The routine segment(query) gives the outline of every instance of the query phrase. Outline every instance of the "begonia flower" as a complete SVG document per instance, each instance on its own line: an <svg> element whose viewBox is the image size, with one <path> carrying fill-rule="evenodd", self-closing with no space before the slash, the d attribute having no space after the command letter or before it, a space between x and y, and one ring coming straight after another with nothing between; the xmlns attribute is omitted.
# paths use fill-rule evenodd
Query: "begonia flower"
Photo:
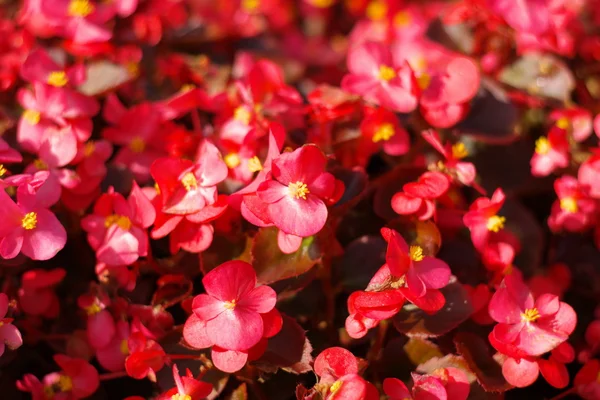
<svg viewBox="0 0 600 400"><path fill-rule="evenodd" d="M419 177L418 182L412 182L408 183L403 186L403 191L397 193L392 197L391 204L393 210L400 215L416 215L419 220L426 220L434 217L436 209L435 200L447 192L450 187L450 183L449 179L445 174L438 172L426 172Z"/></svg>
<svg viewBox="0 0 600 400"><path fill-rule="evenodd" d="M212 392L212 385L206 382L201 381L194 378L190 370L186 369L186 376L180 376L178 368L175 363L173 366L173 375L176 387L159 396L159 400L170 400L174 399L183 400L201 400L207 397Z"/></svg>
<svg viewBox="0 0 600 400"><path fill-rule="evenodd" d="M4 353L7 347L12 350L16 349L23 344L23 340L21 334L17 328L17 327L12 324L13 318L6 318L10 306L8 297L5 293L0 293L0 358Z"/></svg>
<svg viewBox="0 0 600 400"><path fill-rule="evenodd" d="M535 152L531 160L531 174L539 177L548 175L557 169L568 167L570 157L569 152L569 147L566 130L555 125L550 130L547 137L542 136L536 140L535 148Z"/></svg>
<svg viewBox="0 0 600 400"><path fill-rule="evenodd" d="M492 232L496 233L504 229L504 224L507 218L497 215L504 203L505 197L503 189L496 189L491 198L481 197L476 200L470 207L468 212L464 215L463 220L466 227L470 230L472 241L476 249L483 250Z"/></svg>

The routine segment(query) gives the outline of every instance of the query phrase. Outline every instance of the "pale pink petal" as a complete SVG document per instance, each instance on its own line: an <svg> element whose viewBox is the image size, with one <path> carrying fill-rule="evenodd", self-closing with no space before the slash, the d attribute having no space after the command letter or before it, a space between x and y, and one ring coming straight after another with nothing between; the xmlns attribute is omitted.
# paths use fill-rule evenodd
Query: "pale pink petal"
<svg viewBox="0 0 600 400"><path fill-rule="evenodd" d="M208 336L217 346L228 349L235 350L247 350L259 342L263 334L263 323L262 319L258 313L246 310L244 307L235 307L235 308L227 310L216 317L208 321L206 327Z"/></svg>
<svg viewBox="0 0 600 400"><path fill-rule="evenodd" d="M212 348L211 357L212 361L217 368L223 372L232 373L236 372L243 368L246 363L248 358L248 352L228 350L215 346Z"/></svg>
<svg viewBox="0 0 600 400"><path fill-rule="evenodd" d="M191 346L195 348L200 349L211 347L213 343L208 336L206 330L206 322L197 317L195 314L191 314L187 319L183 329L183 336L186 342Z"/></svg>
<svg viewBox="0 0 600 400"><path fill-rule="evenodd" d="M256 286L256 274L251 265L243 261L233 260L222 264L205 275L202 281L206 292L211 296L223 301L228 301L237 300Z"/></svg>
<svg viewBox="0 0 600 400"><path fill-rule="evenodd" d="M328 215L327 208L321 199L309 193L304 200L303 198L296 199L289 195L285 196L277 202L269 205L268 210L269 217L277 227L289 234L304 237L312 236L321 230L325 224Z"/></svg>
<svg viewBox="0 0 600 400"><path fill-rule="evenodd" d="M439 289L445 287L450 279L451 271L448 265L442 260L432 257L425 256L422 261L413 263L414 269L427 288Z"/></svg>
<svg viewBox="0 0 600 400"><path fill-rule="evenodd" d="M53 257L65 246L67 238L66 231L54 214L50 210L40 209L36 211L37 215L37 224L36 228L29 230L23 230L23 238L22 253L35 260L47 260Z"/></svg>
<svg viewBox="0 0 600 400"><path fill-rule="evenodd" d="M210 296L206 294L199 294L193 299L192 308L195 314L200 320L204 321L208 321L216 317L220 314L226 310L224 301L219 300L214 297Z"/></svg>
<svg viewBox="0 0 600 400"><path fill-rule="evenodd" d="M258 313L266 313L270 311L274 308L277 301L277 296L275 291L270 286L262 285L264 286L259 286L253 289L242 297L239 302L239 306Z"/></svg>

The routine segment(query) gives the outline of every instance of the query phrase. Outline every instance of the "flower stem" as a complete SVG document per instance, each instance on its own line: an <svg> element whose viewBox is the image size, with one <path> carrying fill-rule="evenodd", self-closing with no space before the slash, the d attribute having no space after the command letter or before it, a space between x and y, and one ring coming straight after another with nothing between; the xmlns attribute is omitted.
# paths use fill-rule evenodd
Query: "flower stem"
<svg viewBox="0 0 600 400"><path fill-rule="evenodd" d="M559 394L551 399L549 400L558 400L563 398L569 395L574 393L576 390L576 388L575 387L571 387L571 388Z"/></svg>
<svg viewBox="0 0 600 400"><path fill-rule="evenodd" d="M101 381L105 381L109 380L116 379L128 376L126 371L117 371L119 372L115 372L103 374L99 375L99 380Z"/></svg>

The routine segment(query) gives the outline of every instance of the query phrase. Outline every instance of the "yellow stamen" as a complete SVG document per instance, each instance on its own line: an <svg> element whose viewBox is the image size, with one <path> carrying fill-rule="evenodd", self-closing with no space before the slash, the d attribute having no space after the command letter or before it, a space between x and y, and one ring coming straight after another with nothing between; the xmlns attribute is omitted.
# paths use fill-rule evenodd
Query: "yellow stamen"
<svg viewBox="0 0 600 400"><path fill-rule="evenodd" d="M339 391L342 386L343 382L339 380L333 383L330 388L330 393L334 394Z"/></svg>
<svg viewBox="0 0 600 400"><path fill-rule="evenodd" d="M384 81L389 81L395 78L396 76L396 72L392 67L385 65L380 65L379 72L379 76L378 74L379 79L383 80Z"/></svg>
<svg viewBox="0 0 600 400"><path fill-rule="evenodd" d="M535 151L537 154L544 155L548 153L550 151L551 147L549 140L545 137L541 137L536 140L535 145Z"/></svg>
<svg viewBox="0 0 600 400"><path fill-rule="evenodd" d="M244 125L248 125L250 122L251 118L251 114L244 106L240 106L235 109L234 114L234 119L239 122L243 123Z"/></svg>
<svg viewBox="0 0 600 400"><path fill-rule="evenodd" d="M171 400L192 400L192 398L190 395L177 393L171 397Z"/></svg>
<svg viewBox="0 0 600 400"><path fill-rule="evenodd" d="M380 125L376 130L374 135L372 139L373 142L376 143L380 141L386 141L388 140L395 135L395 131L394 126L390 123L387 123Z"/></svg>
<svg viewBox="0 0 600 400"><path fill-rule="evenodd" d="M160 188L157 182L156 184L155 182L154 187L154 188L157 194L160 195L161 193Z"/></svg>
<svg viewBox="0 0 600 400"><path fill-rule="evenodd" d="M409 26L412 20L411 15L406 11L399 11L394 17L394 24L397 26L401 27L405 27Z"/></svg>
<svg viewBox="0 0 600 400"><path fill-rule="evenodd" d="M33 212L26 213L22 220L22 227L27 230L31 230L36 228L37 224L37 213Z"/></svg>
<svg viewBox="0 0 600 400"><path fill-rule="evenodd" d="M241 5L242 9L248 12L256 11L260 6L261 2L260 0L242 0Z"/></svg>
<svg viewBox="0 0 600 400"><path fill-rule="evenodd" d="M92 316L97 314L102 311L102 307L96 302L95 302L90 305L84 308L85 312L86 310L87 315Z"/></svg>
<svg viewBox="0 0 600 400"><path fill-rule="evenodd" d="M562 117L556 121L556 126L559 128L564 130L568 129L570 125L569 121L566 117Z"/></svg>
<svg viewBox="0 0 600 400"><path fill-rule="evenodd" d="M418 76L417 81L418 85L421 90L424 90L428 88L431 82L431 77L427 72L423 72Z"/></svg>
<svg viewBox="0 0 600 400"><path fill-rule="evenodd" d="M83 150L85 157L89 157L94 153L95 149L95 143L94 141L90 141L86 143Z"/></svg>
<svg viewBox="0 0 600 400"><path fill-rule="evenodd" d="M48 165L42 160L41 159L37 159L33 161L33 163L34 167L39 170L46 170L48 169Z"/></svg>
<svg viewBox="0 0 600 400"><path fill-rule="evenodd" d="M240 165L241 161L240 158L237 153L230 153L224 157L224 161L228 167L232 169L235 168Z"/></svg>
<svg viewBox="0 0 600 400"><path fill-rule="evenodd" d="M104 225L105 225L106 229L115 224L122 229L128 231L131 227L132 223L131 221L127 216L115 214L113 214L106 217Z"/></svg>
<svg viewBox="0 0 600 400"><path fill-rule="evenodd" d="M537 308L532 308L530 309L526 309L524 313L521 314L522 319L527 322L533 322L540 318L541 316L538 311Z"/></svg>
<svg viewBox="0 0 600 400"><path fill-rule="evenodd" d="M423 249L419 246L415 245L414 246L410 246L409 251L409 255L412 260L417 262L422 261L424 257L423 253Z"/></svg>
<svg viewBox="0 0 600 400"><path fill-rule="evenodd" d="M73 383L71 378L70 377L65 375L61 375L58 381L57 385L60 389L60 391L64 392L68 392L72 391L73 387Z"/></svg>
<svg viewBox="0 0 600 400"><path fill-rule="evenodd" d="M248 160L248 169L252 172L254 173L255 172L261 171L263 168L259 158L256 156L254 156Z"/></svg>
<svg viewBox="0 0 600 400"><path fill-rule="evenodd" d="M31 125L36 125L40 122L41 118L41 114L40 112L35 110L28 109L24 111L22 115L25 120Z"/></svg>
<svg viewBox="0 0 600 400"><path fill-rule="evenodd" d="M128 341L124 339L124 340L121 341L120 348L120 352L125 355L128 355L129 353L128 345Z"/></svg>
<svg viewBox="0 0 600 400"><path fill-rule="evenodd" d="M195 89L197 87L193 84L185 84L180 88L179 92L182 93L188 92Z"/></svg>
<svg viewBox="0 0 600 400"><path fill-rule="evenodd" d="M567 197L560 200L560 208L565 211L571 213L575 213L578 211L578 207L576 199L572 197Z"/></svg>
<svg viewBox="0 0 600 400"><path fill-rule="evenodd" d="M232 301L227 301L224 303L224 307L229 310L234 309L236 306L236 300L230 300Z"/></svg>
<svg viewBox="0 0 600 400"><path fill-rule="evenodd" d="M184 186L187 191L194 190L198 188L198 184L197 180L195 176L192 172L188 172L182 177L181 182L183 186Z"/></svg>
<svg viewBox="0 0 600 400"><path fill-rule="evenodd" d="M461 142L458 142L452 146L452 154L455 159L462 159L468 156L469 155L465 145Z"/></svg>
<svg viewBox="0 0 600 400"><path fill-rule="evenodd" d="M311 3L314 7L321 8L326 8L330 7L333 3L334 0L312 0Z"/></svg>
<svg viewBox="0 0 600 400"><path fill-rule="evenodd" d="M133 62L128 62L125 66L125 67L130 75L133 77L135 77L139 76L140 72L140 68L139 63L135 62L131 61Z"/></svg>
<svg viewBox="0 0 600 400"><path fill-rule="evenodd" d="M129 148L135 153L140 153L144 151L146 146L145 141L140 137L134 137L129 144Z"/></svg>
<svg viewBox="0 0 600 400"><path fill-rule="evenodd" d="M366 15L370 20L377 21L382 20L386 16L387 12L387 6L385 2L380 0L372 0L368 5L366 11Z"/></svg>
<svg viewBox="0 0 600 400"><path fill-rule="evenodd" d="M75 17L79 17L83 18L89 15L94 12L95 8L94 4L93 4L88 0L71 0L68 7L68 15Z"/></svg>
<svg viewBox="0 0 600 400"><path fill-rule="evenodd" d="M68 82L68 78L65 72L63 71L53 71L48 75L47 82L49 85L57 87L64 87Z"/></svg>
<svg viewBox="0 0 600 400"><path fill-rule="evenodd" d="M486 226L489 231L498 233L500 230L504 228L504 224L507 218L495 215L488 219L487 224Z"/></svg>
<svg viewBox="0 0 600 400"><path fill-rule="evenodd" d="M290 195L290 196L294 197L297 199L303 198L302 199L306 200L307 196L310 192L306 184L300 181L298 181L294 183L289 183L288 187Z"/></svg>
<svg viewBox="0 0 600 400"><path fill-rule="evenodd" d="M3 166L5 165L0 164L0 178L1 178L7 173L7 169Z"/></svg>

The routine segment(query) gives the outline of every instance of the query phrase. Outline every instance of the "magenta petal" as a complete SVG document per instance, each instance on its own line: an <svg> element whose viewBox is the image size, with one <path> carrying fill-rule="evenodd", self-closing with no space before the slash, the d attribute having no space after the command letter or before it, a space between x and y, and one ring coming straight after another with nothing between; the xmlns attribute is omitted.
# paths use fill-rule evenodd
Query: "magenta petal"
<svg viewBox="0 0 600 400"><path fill-rule="evenodd" d="M383 389L386 395L390 396L390 400L397 400L412 399L412 395L404 383L400 380L396 378L386 378L383 382Z"/></svg>
<svg viewBox="0 0 600 400"><path fill-rule="evenodd" d="M208 322L206 327L208 336L217 346L233 350L246 350L252 347L262 338L263 332L263 323L262 319L258 313L247 310L243 307L237 307L227 310Z"/></svg>
<svg viewBox="0 0 600 400"><path fill-rule="evenodd" d="M332 196L335 189L335 177L331 174L327 172L321 174L312 182L308 181L307 185L311 193L321 198L328 198Z"/></svg>
<svg viewBox="0 0 600 400"><path fill-rule="evenodd" d="M0 225L0 237L3 237L14 231L17 228L21 226L21 222L23 214L19 207L10 197L3 188L0 192L0 204L2 205L0 208L0 221L3 221Z"/></svg>
<svg viewBox="0 0 600 400"><path fill-rule="evenodd" d="M560 301L558 296L551 294L547 293L542 295L537 299L535 303L535 307L538 311L540 315L544 316L549 315L553 315L557 313L560 307Z"/></svg>
<svg viewBox="0 0 600 400"><path fill-rule="evenodd" d="M227 350L215 346L212 348L211 357L212 361L216 367L220 370L224 372L231 373L238 371L243 368L246 363L248 358L248 352Z"/></svg>
<svg viewBox="0 0 600 400"><path fill-rule="evenodd" d="M568 339L568 335L552 330L553 326L542 326L535 322L527 323L520 333L518 347L522 349L532 356L538 356L550 351Z"/></svg>
<svg viewBox="0 0 600 400"><path fill-rule="evenodd" d="M4 324L0 329L0 342L6 345L11 349L15 349L19 347L23 344L23 340L21 334L18 329L14 325L10 324Z"/></svg>
<svg viewBox="0 0 600 400"><path fill-rule="evenodd" d="M104 243L96 251L98 261L111 265L129 265L136 261L139 257L139 253L140 243L137 237L130 232L123 229L114 224L107 231Z"/></svg>
<svg viewBox="0 0 600 400"><path fill-rule="evenodd" d="M425 295L427 288L423 281L421 280L419 275L414 267L409 268L406 274L406 282L408 289L412 292L415 297L420 297Z"/></svg>
<svg viewBox="0 0 600 400"><path fill-rule="evenodd" d="M239 300L243 295L253 289L256 285L256 274L251 265L243 261L233 260L222 264L205 275L202 281L206 291L209 295L223 301Z"/></svg>
<svg viewBox="0 0 600 400"><path fill-rule="evenodd" d="M195 348L200 349L211 347L213 343L208 336L206 329L206 322L197 317L194 313L188 317L185 323L183 330L183 336L186 342L191 346Z"/></svg>
<svg viewBox="0 0 600 400"><path fill-rule="evenodd" d="M449 282L451 271L448 265L442 260L432 257L425 256L422 261L412 263L417 274L426 287L432 289L439 289L445 287Z"/></svg>
<svg viewBox="0 0 600 400"><path fill-rule="evenodd" d="M488 308L491 318L500 323L514 324L521 321L521 314L525 310L515 301L503 283L498 290L494 294L491 299Z"/></svg>
<svg viewBox="0 0 600 400"><path fill-rule="evenodd" d="M262 183L258 186L257 192L258 198L262 201L266 203L274 203L278 201L284 197L289 196L289 191L288 187L276 181L270 180Z"/></svg>
<svg viewBox="0 0 600 400"><path fill-rule="evenodd" d="M224 302L213 297L205 294L201 294L196 296L193 300L192 307L195 315L200 319L204 321L210 320L214 318L226 310Z"/></svg>
<svg viewBox="0 0 600 400"><path fill-rule="evenodd" d="M322 200L309 193L305 200L301 198L297 199L290 196L285 196L279 201L268 206L269 217L277 227L289 234L304 237L312 236L321 230L325 224L328 213L327 208Z"/></svg>
<svg viewBox="0 0 600 400"><path fill-rule="evenodd" d="M239 306L258 313L266 313L270 311L274 308L277 301L277 296L275 291L270 286L263 285L253 289L242 297L239 302Z"/></svg>
<svg viewBox="0 0 600 400"><path fill-rule="evenodd" d="M41 209L37 211L37 225L35 229L23 231L23 240L22 253L35 260L47 260L53 257L65 246L67 237L65 230L56 217L50 210Z"/></svg>
<svg viewBox="0 0 600 400"><path fill-rule="evenodd" d="M105 310L88 317L87 326L87 336L90 343L94 348L102 348L108 345L112 340L116 332L114 320L109 311Z"/></svg>
<svg viewBox="0 0 600 400"><path fill-rule="evenodd" d="M20 252L22 248L24 239L22 234L23 228L19 228L17 229L0 240L0 257L7 259L11 259L16 257Z"/></svg>

